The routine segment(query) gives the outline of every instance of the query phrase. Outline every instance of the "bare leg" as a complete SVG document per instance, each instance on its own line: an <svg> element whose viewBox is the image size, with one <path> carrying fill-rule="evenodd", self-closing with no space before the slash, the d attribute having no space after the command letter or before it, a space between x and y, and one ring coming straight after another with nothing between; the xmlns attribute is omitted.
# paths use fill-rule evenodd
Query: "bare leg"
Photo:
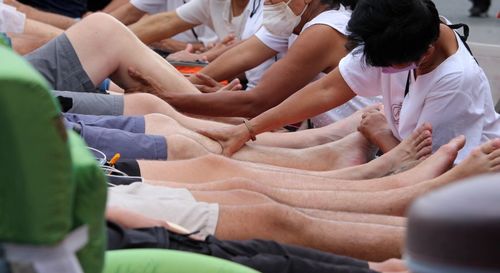
<svg viewBox="0 0 500 273"><path fill-rule="evenodd" d="M69 29L66 34L74 48L85 70L94 84L98 84L108 76L121 87L126 89L140 87L140 83L133 79L129 75L129 68L135 68L150 76L155 79L165 92L179 92L200 93L197 89L172 66L142 43L131 31L113 17L102 13L96 13L87 17L80 22ZM108 41L113 41L112 45Z"/></svg>
<svg viewBox="0 0 500 273"><path fill-rule="evenodd" d="M275 202L271 198L259 193L246 190L229 190L227 191L191 191L194 197L197 201L211 203L217 203L220 205L253 205L271 203ZM384 215L365 214L355 213L339 212L319 210L309 209L302 209L298 208L298 211L314 218L337 221L361 223L376 224L392 226L406 227L406 219L401 217L388 216Z"/></svg>
<svg viewBox="0 0 500 273"><path fill-rule="evenodd" d="M292 133L274 133L260 134L255 144L268 146L292 148L305 148L323 144L338 140L354 132L356 132L361 120L361 117L364 112L379 108L381 104L376 104L360 110L342 120L336 122L324 127L300 131Z"/></svg>
<svg viewBox="0 0 500 273"><path fill-rule="evenodd" d="M313 191L295 190L272 188L263 184L251 183L237 185L238 189L246 189L261 193L280 203L289 205L293 207L300 207L325 210L380 214L400 216L404 215L407 207L415 198L425 193L463 178L484 173L500 171L500 139L488 142L475 150L460 164L443 175L437 177L449 167L453 162L459 149L464 146L464 138L460 137L443 146L433 155L412 170L389 177L377 179L410 185L390 190L373 192L325 191L327 190ZM225 190L230 189L231 185L220 184Z"/></svg>
<svg viewBox="0 0 500 273"><path fill-rule="evenodd" d="M297 150L297 149L278 148L261 146L246 146L232 157L239 160L258 162L280 166L313 170L320 170L337 169L360 164L368 160L366 153L370 145L361 134L357 133L336 142L310 148ZM173 119L163 115L156 114L145 115L146 127L146 134L161 135L168 137L174 134L184 135L194 141L191 150L194 151L198 150L203 152L196 154L203 155L208 151L213 153L220 154L222 149L219 143L199 134L189 130L181 126ZM169 147L175 148L174 145L167 142ZM190 158L182 156L176 158Z"/></svg>
<svg viewBox="0 0 500 273"><path fill-rule="evenodd" d="M255 181L261 182L274 187L293 189L315 189L376 191L390 189L401 185L388 183L384 181L366 181L360 180L383 176L412 161L420 159L431 153L430 128L425 125L415 131L411 136L390 152L381 157L359 166L326 172L314 172L288 169L259 164L237 161L224 157L211 155L187 161L177 162L140 162L142 175L148 179L192 183L198 183L210 181L222 180L233 177L243 177ZM348 179L357 181L343 181L339 179Z"/></svg>
<svg viewBox="0 0 500 273"><path fill-rule="evenodd" d="M344 255L375 261L380 261L395 257L399 257L405 228L373 224L333 221L310 217L289 207L275 203L246 206L220 206L219 219L215 235L221 239L232 240L236 239L241 240L256 238L274 240L284 243L295 244Z"/></svg>

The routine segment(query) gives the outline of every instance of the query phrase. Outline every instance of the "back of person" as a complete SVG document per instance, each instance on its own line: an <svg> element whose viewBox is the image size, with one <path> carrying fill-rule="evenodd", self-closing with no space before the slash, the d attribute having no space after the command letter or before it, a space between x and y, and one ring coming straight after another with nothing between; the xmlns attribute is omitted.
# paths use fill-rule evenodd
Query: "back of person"
<svg viewBox="0 0 500 273"><path fill-rule="evenodd" d="M45 11L51 12L63 15L74 18L80 18L87 10L87 0L19 0L23 3L39 9Z"/></svg>
<svg viewBox="0 0 500 273"><path fill-rule="evenodd" d="M380 96L370 97L363 97L357 96L346 103L329 111L315 117L312 120L315 127L322 127L340 120L348 116L361 109L373 104L381 102ZM338 9L327 10L322 12L311 20L306 22L301 32L302 33L311 27L321 25L325 25L331 27L332 30L346 36L348 35L347 26L348 22L350 19L352 11L341 4ZM294 34L288 38L288 43L287 43L278 37L274 37L264 29L262 29L255 35L268 46L283 54L287 52L288 48L291 48L299 36ZM334 68L339 64L333 63L322 72L317 75L313 80L317 80L325 76L327 71ZM313 62L317 60L310 60Z"/></svg>

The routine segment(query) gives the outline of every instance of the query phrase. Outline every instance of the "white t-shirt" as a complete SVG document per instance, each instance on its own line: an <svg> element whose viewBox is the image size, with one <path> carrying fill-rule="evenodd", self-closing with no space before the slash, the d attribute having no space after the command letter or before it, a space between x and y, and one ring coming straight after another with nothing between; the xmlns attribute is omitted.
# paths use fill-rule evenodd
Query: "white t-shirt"
<svg viewBox="0 0 500 273"><path fill-rule="evenodd" d="M131 4L138 9L149 14L161 13L162 12L172 11L190 1L188 0L130 0ZM192 29L176 35L172 37L172 39L188 43L201 42L205 45L207 45L210 43L215 43L218 39L217 35L209 28L205 26L201 25Z"/></svg>
<svg viewBox="0 0 500 273"><path fill-rule="evenodd" d="M252 10L247 19L242 35L243 40L249 38L258 32L261 27L263 19L263 1L259 0L250 0L251 10ZM256 86L259 83L262 76L268 68L281 58L283 54L280 53L275 56L265 61L259 65L245 72L245 75L248 81L247 88L246 90L250 90Z"/></svg>
<svg viewBox="0 0 500 273"><path fill-rule="evenodd" d="M3 0L0 0L0 32L6 33L7 32L20 33L24 32L25 21L26 19L25 14L17 11L16 8L9 5L3 4Z"/></svg>
<svg viewBox="0 0 500 273"><path fill-rule="evenodd" d="M240 39L248 16L251 11L251 5L252 1L249 1L249 3L242 14L236 17L232 17L231 0L192 0L176 9L177 15L183 20L192 24L199 24L207 26L215 32L219 39L222 39L232 33L236 36L237 39Z"/></svg>
<svg viewBox="0 0 500 273"><path fill-rule="evenodd" d="M456 162L460 161L470 153L471 149L486 141L500 136L500 126L499 115L495 112L487 79L483 71L477 64L457 35L456 37L459 45L458 51L447 59L431 72L420 76L415 80L413 72L411 72L409 92L406 98L404 95L408 72L402 72L394 74L384 74L381 67L373 67L366 65L362 59L362 53L356 54L352 53L342 59L339 65L340 73L346 82L354 92L361 96L367 96L382 95L387 119L394 136L401 140L407 137L420 125L425 122L431 123L433 127L433 151L445 144L452 138L462 134L467 138L466 146L460 151Z"/></svg>
<svg viewBox="0 0 500 273"><path fill-rule="evenodd" d="M315 127L322 127L340 120L349 116L358 110L362 109L370 105L381 102L381 96L371 97L363 97L357 96L344 104L331 110L312 118ZM344 35L348 36L347 24L350 19L352 11L349 9L341 5L338 10L329 10L323 12L304 25L302 32L308 28L315 25L327 25ZM294 34L290 37L288 39L275 36L262 27L256 35L264 44L276 51L285 53L291 45L292 46L298 36ZM326 75L325 73L321 73L314 79L316 80Z"/></svg>

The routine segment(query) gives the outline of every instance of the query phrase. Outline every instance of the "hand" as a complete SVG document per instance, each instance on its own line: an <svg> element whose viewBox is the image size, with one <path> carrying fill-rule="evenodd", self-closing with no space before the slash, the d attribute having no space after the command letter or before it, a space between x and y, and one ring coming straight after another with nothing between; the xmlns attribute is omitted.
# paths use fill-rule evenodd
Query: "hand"
<svg viewBox="0 0 500 273"><path fill-rule="evenodd" d="M242 148L249 139L250 141L250 133L245 125L241 124L236 126L229 126L217 129L209 130L198 130L197 132L218 142L221 146L222 150L222 154L229 157Z"/></svg>
<svg viewBox="0 0 500 273"><path fill-rule="evenodd" d="M221 40L223 41L216 43L211 43L207 45L205 49L208 50L215 48L220 48L234 44L237 40L235 35L234 34L230 34L228 35Z"/></svg>
<svg viewBox="0 0 500 273"><path fill-rule="evenodd" d="M203 83L201 84L195 84L195 85L201 92L206 93L211 93L219 91L238 91L242 89L242 85L240 83L239 79L234 79L229 83L225 86L219 82L218 82L209 76L202 73L196 73L194 76Z"/></svg>
<svg viewBox="0 0 500 273"><path fill-rule="evenodd" d="M196 61L208 63L207 57L200 54L198 54L194 52L194 48L192 44L188 44L184 50L173 53L167 56L166 60L169 61L176 61L180 62L183 61L192 62L196 62Z"/></svg>
<svg viewBox="0 0 500 273"><path fill-rule="evenodd" d="M362 133L367 139L373 143L377 143L381 135L392 133L385 116L381 110L382 109L372 109L367 111L362 114L362 119L358 127L358 131Z"/></svg>
<svg viewBox="0 0 500 273"><path fill-rule="evenodd" d="M128 73L131 78L139 83L139 85L134 87L129 87L124 89L124 93L126 94L147 92L155 95L164 94L166 93L161 87L159 83L150 76L144 75L139 71L134 68L130 67L128 69Z"/></svg>

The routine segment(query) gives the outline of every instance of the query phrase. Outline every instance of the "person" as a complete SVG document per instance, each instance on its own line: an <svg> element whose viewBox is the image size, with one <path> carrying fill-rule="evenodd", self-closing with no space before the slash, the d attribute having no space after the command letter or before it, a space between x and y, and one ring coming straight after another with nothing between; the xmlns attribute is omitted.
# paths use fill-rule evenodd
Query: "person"
<svg viewBox="0 0 500 273"><path fill-rule="evenodd" d="M38 48L62 33L62 30L46 24L27 18L26 15L13 6L0 2L0 18L2 22L0 25L0 32L7 33L10 42L8 44L18 53L22 55L26 54Z"/></svg>
<svg viewBox="0 0 500 273"><path fill-rule="evenodd" d="M157 13L173 11L188 2L186 1L178 0L174 1L144 0L132 0L111 12L110 14L126 25L129 25L137 22L146 14L157 14ZM207 47L207 46L216 42L218 38L216 34L206 26L200 25L174 36L170 39L163 40L160 42L160 48L168 51L169 52L177 52L185 49L188 43L192 45L194 51L202 50Z"/></svg>
<svg viewBox="0 0 500 273"><path fill-rule="evenodd" d="M340 63L338 67L320 80L307 86L279 105L254 118L245 124L217 130L203 131L202 133L221 142L224 147L224 154L230 156L246 142L260 133L313 116L344 103L356 95L369 96L382 94L387 126L374 128L386 143L385 147L393 147L423 122L430 122L433 127L433 149L435 150L453 137L462 134L467 137L467 144L457 157L457 162L461 161L477 145L500 135L500 119L494 109L487 78L456 33L444 23L440 19L434 4L429 0L390 0L374 1L360 0L347 27L349 31L348 46L353 50Z"/></svg>
<svg viewBox="0 0 500 273"><path fill-rule="evenodd" d="M269 68L264 74L258 85L249 92L218 92L207 94L169 96L165 98L171 105L184 112L207 116L234 116L253 117L280 103L292 94L314 80L323 77L325 73L334 69L347 52L344 46L348 32L346 28L351 15L351 8L355 7L356 1L321 1L317 0L309 3L302 16L302 20L293 31L301 34L296 37L287 37L292 35L290 25L277 23L277 27L266 25L257 32L253 37L230 49L199 72L219 80L232 77L273 55L287 53L284 57ZM313 118L312 122L315 127L323 127L348 116L358 110L372 104L380 102L378 97L368 98L356 97L344 105ZM268 32L266 28L289 28L283 38ZM293 1L288 4L295 8L294 13L299 13L307 3L303 1ZM190 80L195 83L200 83L199 77L192 76ZM291 46L288 50L288 39Z"/></svg>
<svg viewBox="0 0 500 273"><path fill-rule="evenodd" d="M22 12L26 14L28 18L54 26L61 29L66 29L76 23L78 18L82 15L80 12L84 12L85 4L83 1L77 1L52 4L46 1L32 1L22 2L15 0L5 0L5 4L12 5ZM70 15L62 11L61 9L69 8L69 10L64 10L72 13Z"/></svg>
<svg viewBox="0 0 500 273"><path fill-rule="evenodd" d="M377 271L385 272L401 267L399 261L394 259L379 263L375 262L370 262L319 251L313 249L283 244L266 240L220 240L210 234L203 240L184 236L185 232L177 230L172 225L161 219L155 219L127 210L115 208L113 213L112 209L108 209L107 216L123 220L126 216L133 221L126 221L125 226L107 220L107 249L112 250L144 248L158 248L192 252L216 257L228 260L248 266L262 272L276 273L281 272L354 272L365 273Z"/></svg>
<svg viewBox="0 0 500 273"><path fill-rule="evenodd" d="M472 17L487 17L487 14L489 9L491 5L491 0L471 0L473 4L473 5L469 10L471 18Z"/></svg>
<svg viewBox="0 0 500 273"><path fill-rule="evenodd" d="M222 161L216 161L202 165L179 160L163 166L162 172L154 171L141 173L144 181L110 188L108 206L121 208L145 215L150 218L171 221L191 231L200 230L201 235L213 234L222 240L238 240L252 238L259 238L304 246L348 256L377 261L399 256L404 223L393 216L403 216L407 208L416 197L457 180L479 174L499 171L498 157L500 146L500 138L479 146L463 162L448 170L466 139L462 136L441 147L438 151L411 169L391 176L368 180L351 180L325 179L316 182L309 176L302 176L292 173L296 177L291 182L280 178L286 174L283 170L272 175L267 174L265 179L246 181L240 178L226 179L208 183L193 183L202 177L217 175L215 171L208 171ZM170 189L163 186L180 188L169 194ZM159 180L187 182L183 183L164 182ZM254 172L263 171L262 167ZM185 197L174 197L180 194ZM134 181L142 181L137 177ZM254 223L249 228L248 223Z"/></svg>
<svg viewBox="0 0 500 273"><path fill-rule="evenodd" d="M153 15L130 26L130 28L137 36L142 41L147 44L165 39L199 25L203 25L207 26L215 32L218 37L219 41L224 41L227 36L229 38L224 42L229 45L236 40L240 40L245 24L252 12L252 6L249 0L216 1L212 0L208 1L197 0L193 0L180 7L175 11L165 12ZM209 62L226 50L225 46L220 48L215 48L209 52L204 53L204 58Z"/></svg>

